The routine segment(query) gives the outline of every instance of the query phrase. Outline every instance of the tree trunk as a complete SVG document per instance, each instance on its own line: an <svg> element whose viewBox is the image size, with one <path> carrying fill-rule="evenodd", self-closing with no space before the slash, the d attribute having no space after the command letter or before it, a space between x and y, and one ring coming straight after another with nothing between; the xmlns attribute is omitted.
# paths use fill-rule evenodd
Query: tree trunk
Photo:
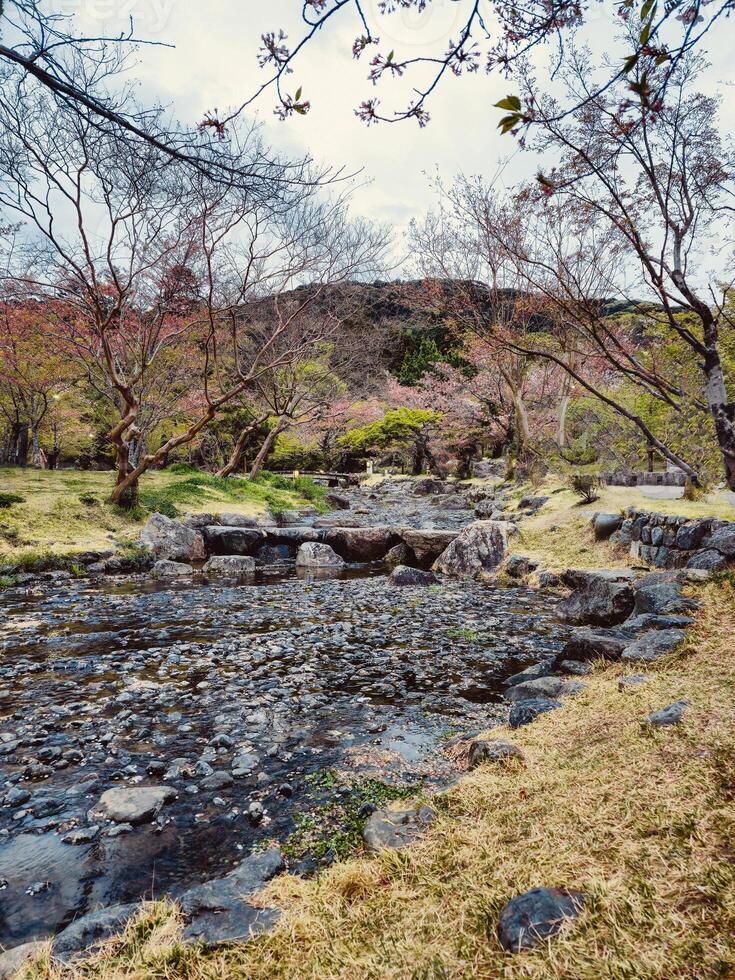
<svg viewBox="0 0 735 980"><path fill-rule="evenodd" d="M21 423L19 426L17 443L16 444L16 462L23 468L27 468L29 441L29 428L27 423Z"/></svg>
<svg viewBox="0 0 735 980"><path fill-rule="evenodd" d="M557 417L557 445L560 450L566 448L567 444L566 419L570 400L570 395L566 393L561 396L558 408Z"/></svg>
<svg viewBox="0 0 735 980"><path fill-rule="evenodd" d="M654 471L654 447L649 441L647 444L647 471L650 473Z"/></svg>
<svg viewBox="0 0 735 980"><path fill-rule="evenodd" d="M266 420L267 416L253 421L243 428L240 433L227 463L215 474L219 477L227 477L237 469L241 462L244 450L249 438L256 429Z"/></svg>
<svg viewBox="0 0 735 980"><path fill-rule="evenodd" d="M42 466L39 425L38 423L34 423L31 428L32 436L32 458L33 466L40 469Z"/></svg>
<svg viewBox="0 0 735 980"><path fill-rule="evenodd" d="M709 408L714 420L716 434L723 461L726 482L729 490L735 490L735 403L728 401L727 389L722 368L717 350L708 348L704 363L704 369L706 377L705 392Z"/></svg>
<svg viewBox="0 0 735 980"><path fill-rule="evenodd" d="M516 418L519 450L522 450L530 440L530 428L528 414L522 395L513 391L512 397Z"/></svg>
<svg viewBox="0 0 735 980"><path fill-rule="evenodd" d="M285 427L282 419L277 424L267 435L251 467L249 475L249 479L253 480L257 478L272 447L277 437Z"/></svg>

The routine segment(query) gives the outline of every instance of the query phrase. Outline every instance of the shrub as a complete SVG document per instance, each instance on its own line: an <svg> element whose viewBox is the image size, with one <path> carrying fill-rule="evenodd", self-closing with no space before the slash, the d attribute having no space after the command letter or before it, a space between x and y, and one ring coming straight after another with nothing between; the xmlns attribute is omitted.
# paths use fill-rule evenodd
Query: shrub
<svg viewBox="0 0 735 980"><path fill-rule="evenodd" d="M5 492L0 492L0 508L8 508L13 505L25 502L25 498L17 494Z"/></svg>
<svg viewBox="0 0 735 980"><path fill-rule="evenodd" d="M91 507L99 505L99 500L91 494L87 493L83 493L79 495L79 501L85 506Z"/></svg>
<svg viewBox="0 0 735 980"><path fill-rule="evenodd" d="M167 467L167 472L175 474L193 474L199 472L197 468L188 463L182 462L177 462Z"/></svg>
<svg viewBox="0 0 735 980"><path fill-rule="evenodd" d="M586 504L591 504L599 498L599 491L601 484L599 477L595 474L589 474L577 473L571 475L568 482L569 489Z"/></svg>

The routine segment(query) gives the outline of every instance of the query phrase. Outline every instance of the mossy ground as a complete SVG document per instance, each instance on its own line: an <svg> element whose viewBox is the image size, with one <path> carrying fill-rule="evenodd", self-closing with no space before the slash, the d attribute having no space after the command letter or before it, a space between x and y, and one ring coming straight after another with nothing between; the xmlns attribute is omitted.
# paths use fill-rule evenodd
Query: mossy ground
<svg viewBox="0 0 735 980"><path fill-rule="evenodd" d="M157 510L172 516L188 511L193 513L226 511L251 516L262 516L309 505L323 510L323 490L304 478L294 481L267 475L257 481L232 478L225 480L195 471L159 471L146 474L141 483L141 506L130 513L107 502L113 483L113 474L73 470L51 471L0 468L0 491L22 497L22 501L0 509L0 571L3 564L31 565L49 556L73 558L80 551L116 548L130 544L136 537L148 514Z"/></svg>

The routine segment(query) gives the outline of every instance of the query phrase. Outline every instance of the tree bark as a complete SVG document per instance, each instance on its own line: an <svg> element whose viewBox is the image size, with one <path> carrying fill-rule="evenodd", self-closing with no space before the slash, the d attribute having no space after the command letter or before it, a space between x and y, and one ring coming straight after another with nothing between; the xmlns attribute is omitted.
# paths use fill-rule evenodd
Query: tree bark
<svg viewBox="0 0 735 980"><path fill-rule="evenodd" d="M557 445L560 450L566 448L567 443L566 420L570 399L570 395L566 393L561 396L557 413Z"/></svg>
<svg viewBox="0 0 735 980"><path fill-rule="evenodd" d="M226 464L215 474L219 477L227 477L237 469L241 462L244 450L249 438L256 429L267 420L267 415L254 420L242 429L240 433L230 456Z"/></svg>
<svg viewBox="0 0 735 980"><path fill-rule="evenodd" d="M16 444L16 463L23 468L27 468L29 441L29 428L27 423L20 423L18 431L18 436Z"/></svg>
<svg viewBox="0 0 735 980"><path fill-rule="evenodd" d="M251 467L249 475L249 479L253 480L257 478L272 447L277 437L285 427L285 420L279 420L275 427L269 431Z"/></svg>

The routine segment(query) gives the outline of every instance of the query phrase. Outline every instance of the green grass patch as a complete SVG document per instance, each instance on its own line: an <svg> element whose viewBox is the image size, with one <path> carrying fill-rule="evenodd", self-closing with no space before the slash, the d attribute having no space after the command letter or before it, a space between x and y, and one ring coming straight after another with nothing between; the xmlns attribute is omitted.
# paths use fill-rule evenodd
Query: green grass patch
<svg viewBox="0 0 735 980"><path fill-rule="evenodd" d="M10 508L13 504L25 503L25 498L17 494L5 492L0 492L0 508L3 509Z"/></svg>
<svg viewBox="0 0 735 980"><path fill-rule="evenodd" d="M363 849L362 833L372 808L381 808L394 801L414 797L422 790L419 784L390 784L375 778L345 777L331 770L326 770L307 777L315 802L309 810L297 815L295 828L281 848L284 855L292 859L310 859L318 862L342 860ZM325 802L318 802L327 792L331 797Z"/></svg>

